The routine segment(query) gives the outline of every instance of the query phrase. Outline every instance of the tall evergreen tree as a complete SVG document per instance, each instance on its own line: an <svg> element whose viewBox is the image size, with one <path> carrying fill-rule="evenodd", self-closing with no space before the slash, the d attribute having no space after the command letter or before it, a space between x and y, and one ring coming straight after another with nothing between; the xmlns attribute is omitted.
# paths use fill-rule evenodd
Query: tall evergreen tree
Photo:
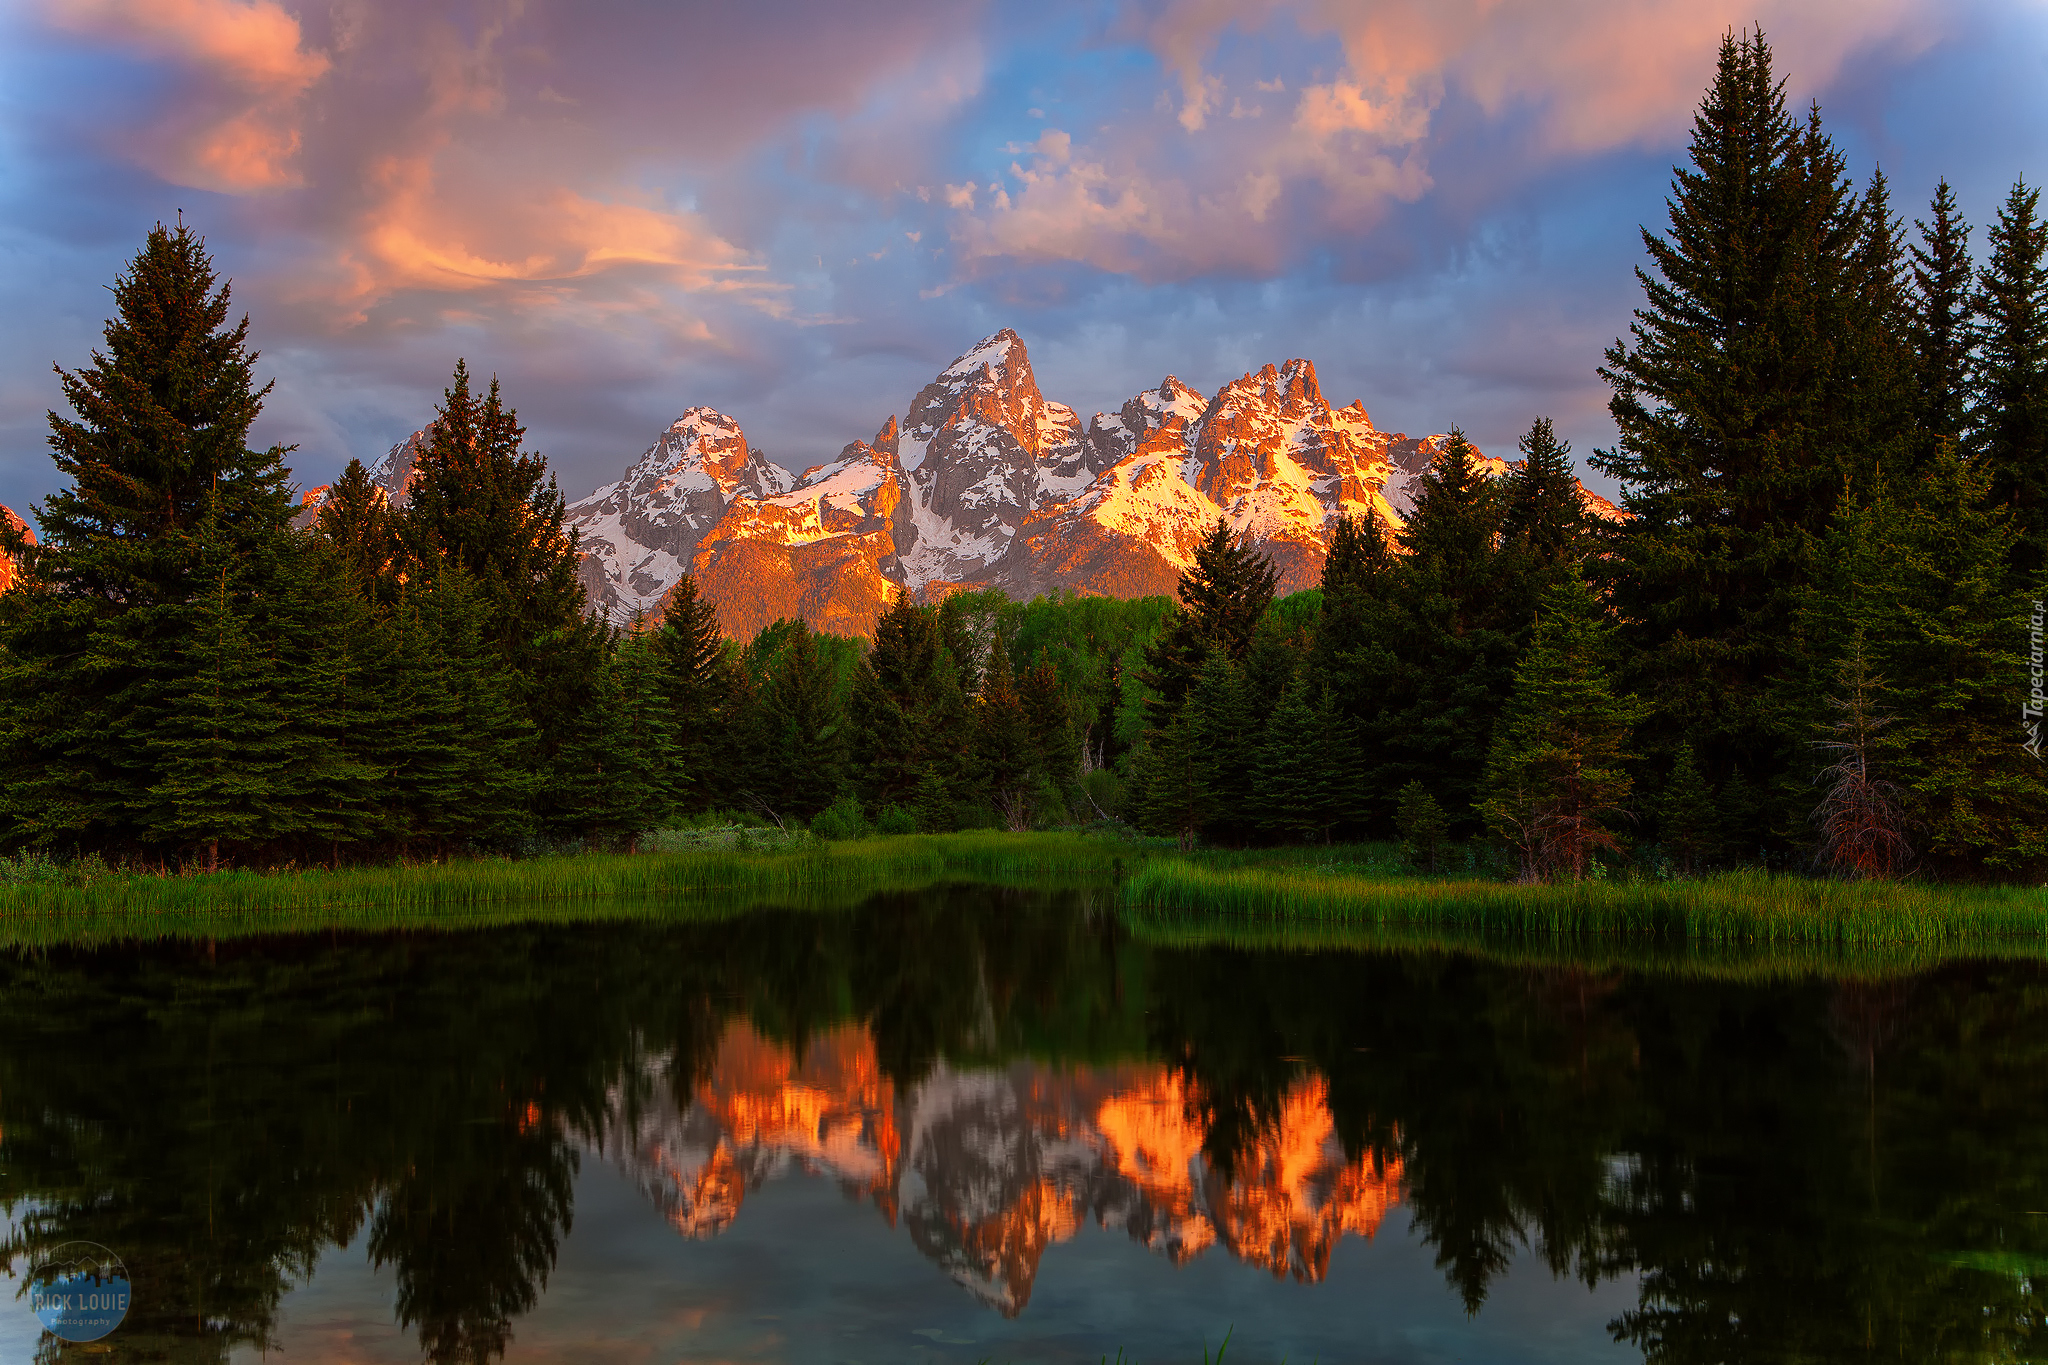
<svg viewBox="0 0 2048 1365"><path fill-rule="evenodd" d="M778 655L762 693L759 715L763 731L763 765L744 794L748 800L781 820L809 818L837 800L847 781L848 720L833 673L821 652L817 635L797 619Z"/></svg>
<svg viewBox="0 0 2048 1365"><path fill-rule="evenodd" d="M1177 590L1180 608L1168 626L1145 651L1145 669L1141 676L1150 693L1147 699L1148 723L1159 729L1178 712L1212 652L1234 663L1249 651L1255 630L1272 601L1279 574L1271 559L1232 537L1227 521L1222 518L1194 554L1194 563L1180 574Z"/></svg>
<svg viewBox="0 0 2048 1365"><path fill-rule="evenodd" d="M992 643L975 706L975 762L977 781L1009 828L1017 831L1030 828L1034 802L1043 774L1039 749L1028 713L1016 687L1006 642L999 632Z"/></svg>
<svg viewBox="0 0 2048 1365"><path fill-rule="evenodd" d="M1533 644L1517 669L1513 695L1489 754L1480 808L1490 830L1518 851L1525 879L1584 876L1596 852L1620 846L1612 825L1626 814L1633 783L1628 770L1630 729L1642 712L1639 705L1616 693L1611 679L1612 629L1582 578L1573 578L1547 592Z"/></svg>
<svg viewBox="0 0 2048 1365"><path fill-rule="evenodd" d="M74 416L50 415L52 457L68 485L46 499L36 515L42 534L28 587L0 597L0 653L6 672L0 695L0 813L8 840L139 854L150 849L149 811L167 750L152 746L152 724L201 660L190 641L209 622L207 564L224 558L237 566L247 630L257 637L270 629L263 613L292 554L290 494L280 448L250 450L245 439L268 389L254 383L247 319L229 326L230 290L216 276L201 239L184 224L157 225L114 289L116 313L89 368L57 372Z"/></svg>
<svg viewBox="0 0 2048 1365"><path fill-rule="evenodd" d="M1829 572L1809 595L1804 629L1809 643L1808 676L1800 704L1810 734L1837 728L1844 671L1860 653L1872 711L1895 718L1881 732L1880 777L1902 788L1906 815L1931 867L1952 876L2031 875L2048 864L2048 772L2012 738L2027 692L2025 661L2029 600L2012 589L2006 564L2017 535L2010 509L1986 503L1991 474L1980 461L1959 456L1949 446L1899 495L1843 511L1826 544ZM1803 780L1819 765L1809 760Z"/></svg>
<svg viewBox="0 0 2048 1365"><path fill-rule="evenodd" d="M1509 474L1502 491L1501 536L1503 547L1518 554L1536 572L1561 563L1575 563L1582 554L1587 517L1570 461L1570 444L1557 438L1550 418L1537 418L1519 443L1523 459Z"/></svg>
<svg viewBox="0 0 2048 1365"><path fill-rule="evenodd" d="M971 728L969 706L960 689L958 668L943 641L937 610L911 602L905 593L878 619L873 643L855 678L849 718L859 785L864 800L873 807L909 801L929 773L952 787L961 782Z"/></svg>
<svg viewBox="0 0 2048 1365"><path fill-rule="evenodd" d="M2038 214L2040 190L2015 183L1990 232L1991 260L1981 271L1976 299L1978 352L1973 380L1969 446L1988 472L1990 499L2011 511L2018 536L2013 552L2012 565L2024 579L2048 565L2048 225Z"/></svg>
<svg viewBox="0 0 2048 1365"><path fill-rule="evenodd" d="M389 583L393 560L399 549L394 521L384 490L373 482L359 459L351 459L321 506L315 520L315 528L336 550L340 561L352 578L374 596L382 596L382 591L371 591Z"/></svg>
<svg viewBox="0 0 2048 1365"><path fill-rule="evenodd" d="M253 636L243 585L230 582L235 571L217 514L211 512L198 531L198 578L213 577L213 590L200 593L191 605L174 676L149 729L148 743L158 779L149 790L141 816L145 841L186 855L196 850L198 865L207 872L220 868L222 847L246 852L296 831L279 787L294 757L285 706L278 695L277 670L269 651Z"/></svg>
<svg viewBox="0 0 2048 1365"><path fill-rule="evenodd" d="M1668 235L1642 234L1652 269L1637 271L1645 297L1628 341L1610 347L1604 368L1621 443L1592 462L1622 482L1630 517L1599 566L1641 651L1636 686L1660 704L1659 746L1690 738L1710 776L1723 788L1775 791L1804 751L1796 723L1776 703L1775 682L1794 666L1798 604L1845 480L1866 461L1863 380L1877 343L1861 332L1873 324L1868 264L1890 231L1865 230L1866 213L1843 181L1841 159L1812 115L1802 127L1788 117L1768 45L1760 33L1724 39L1715 78L1695 120L1689 165L1675 170ZM1746 813L1745 839L1792 824L1790 812L1767 806ZM1726 779L1739 771L1752 780L1732 788Z"/></svg>
<svg viewBox="0 0 2048 1365"><path fill-rule="evenodd" d="M1951 186L1943 179L1930 204L1931 221L1914 220L1921 241L1910 248L1912 285L1909 297L1909 334L1916 362L1920 426L1930 442L1959 441L1965 430L1969 409L1974 343L1973 265L1969 253L1970 225L1960 216Z"/></svg>
<svg viewBox="0 0 2048 1365"><path fill-rule="evenodd" d="M684 574L664 599L660 624L650 637L650 645L662 658L661 678L669 691L669 723L673 732L679 785L676 798L683 809L698 812L732 800L731 781L744 769L740 747L747 728L740 720L738 671L723 637L714 605L700 596L694 577Z"/></svg>

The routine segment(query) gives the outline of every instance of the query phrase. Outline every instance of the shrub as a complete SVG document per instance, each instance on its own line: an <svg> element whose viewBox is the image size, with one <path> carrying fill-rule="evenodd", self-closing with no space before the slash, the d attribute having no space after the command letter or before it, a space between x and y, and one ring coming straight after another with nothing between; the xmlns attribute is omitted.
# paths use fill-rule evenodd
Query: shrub
<svg viewBox="0 0 2048 1365"><path fill-rule="evenodd" d="M833 840L847 840L865 837L871 830L864 811L858 800L850 795L843 795L810 821L810 831L820 839Z"/></svg>
<svg viewBox="0 0 2048 1365"><path fill-rule="evenodd" d="M886 806L879 812L875 824L876 832L885 835L902 835L916 833L918 829L918 821L915 812L900 805L892 803Z"/></svg>

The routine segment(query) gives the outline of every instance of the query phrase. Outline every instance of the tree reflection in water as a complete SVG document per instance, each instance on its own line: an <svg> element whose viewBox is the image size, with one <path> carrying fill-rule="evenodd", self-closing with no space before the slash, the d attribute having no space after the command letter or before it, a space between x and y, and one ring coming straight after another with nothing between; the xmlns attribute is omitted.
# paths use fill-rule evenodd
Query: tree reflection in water
<svg viewBox="0 0 2048 1365"><path fill-rule="evenodd" d="M268 1342L281 1298L324 1251L358 1238L397 1281L397 1313L436 1362L496 1359L544 1290L570 1226L576 1163L589 1152L625 1167L682 1231L711 1236L741 1214L747 1190L790 1162L836 1176L968 1288L1005 1313L1025 1310L1038 1259L1084 1221L1104 1222L1173 1260L1225 1253L1311 1282L1326 1274L1333 1245L1402 1207L1472 1311L1524 1246L1562 1277L1640 1276L1639 1302L1612 1329L1654 1362L2029 1358L2035 1351L2047 1155L2048 972L2023 965L1966 962L1907 979L1716 981L1686 974L1520 968L1451 953L1291 953L1155 947L1127 938L1087 895L960 887L881 897L852 913L761 911L734 919L23 953L0 964L0 1193L15 1221L10 1256L84 1238L117 1248L139 1289L120 1344L132 1358L219 1362L233 1344Z"/></svg>

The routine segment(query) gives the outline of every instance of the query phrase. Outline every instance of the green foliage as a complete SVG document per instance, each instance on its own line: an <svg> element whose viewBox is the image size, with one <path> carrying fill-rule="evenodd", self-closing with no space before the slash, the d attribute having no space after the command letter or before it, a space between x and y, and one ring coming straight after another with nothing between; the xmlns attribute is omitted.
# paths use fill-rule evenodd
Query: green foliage
<svg viewBox="0 0 2048 1365"><path fill-rule="evenodd" d="M819 838L830 840L848 840L866 837L872 830L858 799L849 794L840 797L814 817L810 823L810 831ZM893 830L888 832L906 833L910 830Z"/></svg>
<svg viewBox="0 0 2048 1365"><path fill-rule="evenodd" d="M1621 443L1592 462L1621 481L1631 519L1615 532L1598 569L1634 639L1630 678L1654 702L1653 739L1665 751L1688 739L1711 779L1726 793L1735 774L1766 803L1741 814L1741 837L1783 847L1795 822L1787 775L1803 764L1803 735L1773 686L1795 666L1798 606L1815 570L1815 551L1849 479L1870 477L1873 458L1896 435L1911 395L1897 369L1899 320L1882 302L1897 295L1897 238L1879 182L1860 200L1849 191L1840 154L1822 132L1816 112L1802 125L1788 116L1770 50L1760 33L1724 39L1715 79L1695 119L1689 164L1675 171L1668 234L1643 233L1651 269L1637 271L1645 299L1627 341L1609 349L1604 368Z"/></svg>
<svg viewBox="0 0 2048 1365"><path fill-rule="evenodd" d="M1974 318L1973 267L1969 253L1970 225L1960 217L1951 186L1943 179L1930 204L1932 223L1915 219L1921 243L1910 248L1912 286L1909 297L1908 330L1916 361L1920 427L1931 443L1958 441L1965 430L1969 411Z"/></svg>
<svg viewBox="0 0 2048 1365"><path fill-rule="evenodd" d="M1626 816L1634 782L1627 769L1630 731L1644 708L1615 692L1611 681L1612 629L1583 580L1574 578L1550 589L1530 648L1517 667L1514 691L1489 755L1480 811L1492 833L1517 850L1525 879L1584 878L1597 852L1620 848L1612 823Z"/></svg>
<svg viewBox="0 0 2048 1365"><path fill-rule="evenodd" d="M1213 653L1234 664L1245 656L1273 598L1279 572L1270 559L1232 537L1226 520L1221 519L1195 552L1193 564L1180 575L1177 592L1181 605L1160 635L1145 649L1142 679L1150 694L1147 700L1147 724L1160 729L1176 715Z"/></svg>
<svg viewBox="0 0 2048 1365"><path fill-rule="evenodd" d="M1719 823L1713 795L1698 767L1691 744L1680 744L1657 802L1658 834L1664 848L1685 876L1698 876L1718 858L1721 848Z"/></svg>
<svg viewBox="0 0 2048 1365"><path fill-rule="evenodd" d="M1446 814L1425 786L1419 780L1408 783L1399 793L1396 820L1405 855L1434 874L1438 871L1440 855L1447 841L1450 825Z"/></svg>
<svg viewBox="0 0 2048 1365"><path fill-rule="evenodd" d="M1979 288L1975 300L1977 349L1972 381L1969 445L1988 473L1990 501L2010 511L2018 535L2011 552L2011 564L2021 576L2039 573L2048 561L2048 425L2048 222L2039 217L2039 189L2015 183L1988 235L1992 257L1979 273Z"/></svg>

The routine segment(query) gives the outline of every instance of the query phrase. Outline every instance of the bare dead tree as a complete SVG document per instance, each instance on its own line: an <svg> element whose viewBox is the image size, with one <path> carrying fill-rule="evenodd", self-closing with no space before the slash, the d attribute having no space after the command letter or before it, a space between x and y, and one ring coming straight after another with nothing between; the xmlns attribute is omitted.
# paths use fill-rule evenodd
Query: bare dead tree
<svg viewBox="0 0 2048 1365"><path fill-rule="evenodd" d="M1827 698L1835 718L1823 728L1826 738L1814 742L1815 750L1833 760L1814 779L1825 794L1811 817L1820 834L1814 860L1823 871L1855 879L1892 878L1910 865L1913 854L1907 835L1908 820L1899 787L1881 776L1880 737L1893 720L1878 704L1885 683L1869 669L1860 633L1836 674L1843 695Z"/></svg>

